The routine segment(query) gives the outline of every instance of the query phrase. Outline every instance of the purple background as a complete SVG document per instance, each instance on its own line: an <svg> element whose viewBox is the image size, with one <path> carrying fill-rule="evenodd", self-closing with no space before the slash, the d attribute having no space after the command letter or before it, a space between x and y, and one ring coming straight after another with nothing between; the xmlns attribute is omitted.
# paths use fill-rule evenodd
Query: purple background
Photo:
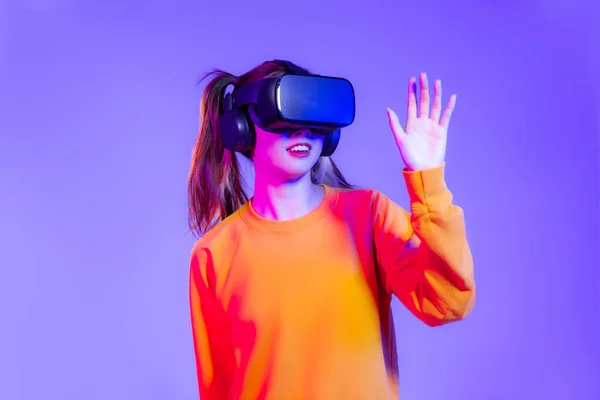
<svg viewBox="0 0 600 400"><path fill-rule="evenodd" d="M409 204L400 172L403 165L387 123L385 106L394 108L404 121L407 79L423 70L444 82L445 100L455 91L459 98L449 133L447 180L457 203L464 208L476 265L478 303L466 321L431 330L395 302L403 399L600 399L600 364L598 322L600 316L599 203L600 72L598 12L589 4L566 1L379 1L352 7L314 0L289 5L285 2L151 1L4 0L0 5L0 399L173 400L197 398L188 306L188 258L194 239L186 230L186 181L191 151L197 131L200 90L195 80L212 66L240 74L266 59L287 58L320 73L351 78L357 91L358 111L356 123L345 131L335 158L351 182L381 190L405 207Z"/></svg>

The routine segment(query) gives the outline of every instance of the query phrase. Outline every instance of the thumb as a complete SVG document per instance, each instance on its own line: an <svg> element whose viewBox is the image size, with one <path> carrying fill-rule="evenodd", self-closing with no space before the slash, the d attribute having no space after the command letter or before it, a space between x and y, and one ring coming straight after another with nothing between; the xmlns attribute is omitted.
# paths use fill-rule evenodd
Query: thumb
<svg viewBox="0 0 600 400"><path fill-rule="evenodd" d="M390 127L396 139L399 143L403 140L405 135L406 135L399 121L399 119L397 115L394 111L389 108L387 108L387 110L389 122Z"/></svg>

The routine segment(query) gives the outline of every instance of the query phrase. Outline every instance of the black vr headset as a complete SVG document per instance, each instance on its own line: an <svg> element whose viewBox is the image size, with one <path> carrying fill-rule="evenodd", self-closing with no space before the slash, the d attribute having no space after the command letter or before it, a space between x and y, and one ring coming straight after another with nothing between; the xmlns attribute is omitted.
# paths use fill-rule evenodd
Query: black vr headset
<svg viewBox="0 0 600 400"><path fill-rule="evenodd" d="M339 143L341 129L353 123L355 116L355 98L353 86L347 79L314 75L288 61L275 60L275 62L293 72L277 78L264 79L236 88L225 96L223 112L220 117L218 133L226 149L238 152L247 152L252 148L255 138L253 123L266 131L274 133L290 133L308 129L313 133L323 135L324 141L321 156L332 156Z"/></svg>

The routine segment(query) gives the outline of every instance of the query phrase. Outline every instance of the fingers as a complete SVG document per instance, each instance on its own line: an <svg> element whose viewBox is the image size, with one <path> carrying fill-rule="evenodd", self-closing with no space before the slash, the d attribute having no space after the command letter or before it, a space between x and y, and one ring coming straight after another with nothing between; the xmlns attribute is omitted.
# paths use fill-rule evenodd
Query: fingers
<svg viewBox="0 0 600 400"><path fill-rule="evenodd" d="M417 113L416 90L416 81L414 77L409 78L408 95L408 113L407 117L410 119L417 117Z"/></svg>
<svg viewBox="0 0 600 400"><path fill-rule="evenodd" d="M424 117L426 118L429 114L430 97L429 92L428 81L426 73L420 73L420 117Z"/></svg>
<svg viewBox="0 0 600 400"><path fill-rule="evenodd" d="M441 107L442 109L441 103L442 91L441 80L436 80L434 84L434 98L432 106L431 114L430 119L436 123L439 123L441 112Z"/></svg>
<svg viewBox="0 0 600 400"><path fill-rule="evenodd" d="M416 84L416 80L413 76L409 79L408 94L408 119L425 118L429 118L437 124L438 123L442 126L447 128L455 106L456 99L456 95L452 95L442 116L442 84L440 79L436 80L434 84L434 97L430 116L430 97L428 79L426 73L424 72L419 75L420 94L420 98L417 105ZM440 121L441 114L441 123Z"/></svg>
<svg viewBox="0 0 600 400"><path fill-rule="evenodd" d="M449 100L446 108L442 117L442 119L440 125L445 128L447 129L449 125L450 121L456 102L456 95L452 95Z"/></svg>

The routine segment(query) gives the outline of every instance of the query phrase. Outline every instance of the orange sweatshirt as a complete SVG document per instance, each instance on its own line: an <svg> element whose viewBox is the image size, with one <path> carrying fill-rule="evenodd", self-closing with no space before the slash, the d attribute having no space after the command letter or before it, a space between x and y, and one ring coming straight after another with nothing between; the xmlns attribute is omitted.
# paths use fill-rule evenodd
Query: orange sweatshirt
<svg viewBox="0 0 600 400"><path fill-rule="evenodd" d="M191 258L190 289L192 327L201 400L257 399L282 400L370 400L399 399L398 376L394 330L390 302L393 294L417 317L428 325L434 326L462 319L473 307L475 295L472 257L465 235L464 217L461 209L452 203L452 196L445 184L443 166L430 170L403 173L411 201L411 215L378 191L360 189L344 190L325 187L325 196L320 206L303 217L284 222L263 219L248 203L201 238L193 248ZM411 237L416 238L417 248L405 246Z"/></svg>

